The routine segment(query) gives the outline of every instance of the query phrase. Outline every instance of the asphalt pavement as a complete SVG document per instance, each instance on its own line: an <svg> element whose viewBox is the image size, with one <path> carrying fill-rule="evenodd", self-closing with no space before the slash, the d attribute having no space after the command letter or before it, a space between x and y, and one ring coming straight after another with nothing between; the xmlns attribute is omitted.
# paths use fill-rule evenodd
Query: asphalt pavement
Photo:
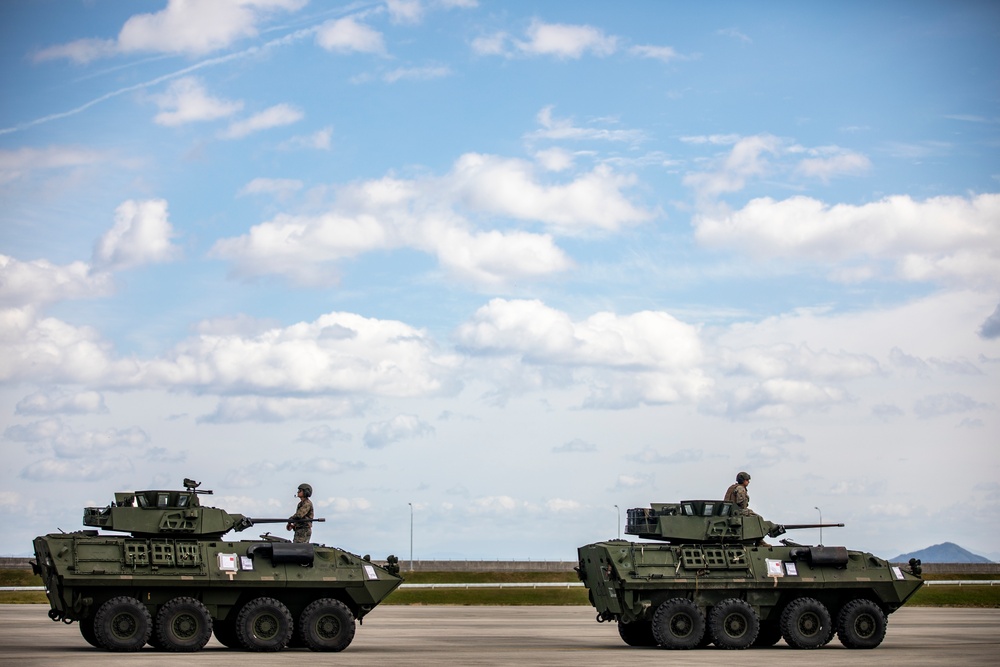
<svg viewBox="0 0 1000 667"><path fill-rule="evenodd" d="M249 653L226 649L213 638L201 653L180 655L158 652L148 647L137 653L110 653L92 648L82 639L77 626L53 622L47 618L48 605L0 605L0 665L149 666L177 665L181 660L199 667L233 665L245 667L303 663L328 665L483 665L554 666L605 665L627 660L628 665L705 665L738 664L742 667L786 665L798 667L857 666L877 663L881 667L909 667L951 665L997 665L1000 657L1000 609L905 608L890 616L886 640L875 650L847 650L836 639L824 648L808 651L791 649L781 641L773 648L728 652L712 648L689 651L630 648L621 641L614 624L596 623L591 607L381 606L366 617L350 646L340 654L313 653L302 648L278 653Z"/></svg>

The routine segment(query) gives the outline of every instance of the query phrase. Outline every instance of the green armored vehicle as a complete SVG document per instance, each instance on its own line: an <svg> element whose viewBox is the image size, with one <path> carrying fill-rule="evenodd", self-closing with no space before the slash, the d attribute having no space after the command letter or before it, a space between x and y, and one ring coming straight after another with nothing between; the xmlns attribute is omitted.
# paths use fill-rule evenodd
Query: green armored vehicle
<svg viewBox="0 0 1000 667"><path fill-rule="evenodd" d="M196 651L205 646L212 634L227 647L258 651L278 651L287 646L302 646L317 651L342 651L352 642L358 622L401 583L397 558L389 556L385 567L337 548L291 541L265 534L259 540L225 537L230 530L241 531L260 523L286 523L289 519L256 519L201 505L199 483L184 479L185 490L156 490L116 493L113 505L84 509L84 526L129 533L127 537L88 530L39 536L34 541L33 569L43 580L51 607L49 618L66 623L78 622L83 638L93 646L113 651L137 651L147 644L164 651Z"/></svg>
<svg viewBox="0 0 1000 667"><path fill-rule="evenodd" d="M753 514L744 515L729 501L693 500L628 510L626 533L658 542L607 541L580 547L578 573L587 588L599 622L617 621L621 638L631 646L657 646L668 649L692 649L714 643L718 648L735 649L773 645L783 638L792 648L807 649L822 647L836 635L847 648L876 648L886 633L886 616L901 607L922 585L920 561L913 559L905 570L871 554L839 547L801 545L784 538L776 545L767 544L764 539L778 537L790 529L844 526L840 524L778 525Z"/></svg>

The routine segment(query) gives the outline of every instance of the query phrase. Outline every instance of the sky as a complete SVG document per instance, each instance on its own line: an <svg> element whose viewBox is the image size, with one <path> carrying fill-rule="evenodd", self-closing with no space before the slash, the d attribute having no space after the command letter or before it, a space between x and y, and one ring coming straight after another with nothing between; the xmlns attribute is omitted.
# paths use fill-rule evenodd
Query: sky
<svg viewBox="0 0 1000 667"><path fill-rule="evenodd" d="M319 517L313 540L380 557L573 560L580 545L618 536L628 507L721 496L740 470L751 473L750 508L779 523L844 522L823 540L889 557L947 541L1000 560L1000 6L991 2L769 3L597 2L551 3L469 0L136 2L41 0L0 5L0 555L29 555L36 534L80 529L83 506L105 506L117 491L179 487L186 476L215 492L203 502L256 518L291 515L299 482L311 483ZM816 544L817 529L792 536Z"/></svg>

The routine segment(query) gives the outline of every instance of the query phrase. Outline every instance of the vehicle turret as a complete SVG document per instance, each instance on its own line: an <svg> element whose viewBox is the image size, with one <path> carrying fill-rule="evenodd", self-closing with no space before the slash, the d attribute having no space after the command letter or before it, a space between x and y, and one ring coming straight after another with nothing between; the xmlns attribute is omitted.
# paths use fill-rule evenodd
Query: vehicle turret
<svg viewBox="0 0 1000 667"><path fill-rule="evenodd" d="M643 538L678 544L700 544L704 543L735 544L757 544L767 537L775 538L789 530L810 528L843 527L844 523L830 524L779 524L766 520L755 514L743 514L733 503L716 500L687 500L677 503L654 503L648 508L628 509L625 533Z"/></svg>
<svg viewBox="0 0 1000 667"><path fill-rule="evenodd" d="M184 483L185 490L147 490L115 493L114 501L106 507L84 507L83 525L111 531L126 532L135 537L164 536L193 537L220 537L231 530L238 532L257 524L288 523L288 518L254 518L228 512L220 508L201 506L199 495L212 495L212 490L197 490L201 483L185 478ZM325 519L313 519L315 523Z"/></svg>

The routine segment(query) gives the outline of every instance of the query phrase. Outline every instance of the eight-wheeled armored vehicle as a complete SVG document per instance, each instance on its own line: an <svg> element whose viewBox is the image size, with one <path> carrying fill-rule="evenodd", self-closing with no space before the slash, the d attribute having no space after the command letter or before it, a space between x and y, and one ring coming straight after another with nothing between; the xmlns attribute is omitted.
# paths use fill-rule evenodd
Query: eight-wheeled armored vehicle
<svg viewBox="0 0 1000 667"><path fill-rule="evenodd" d="M237 532L261 523L286 523L289 519L256 519L201 505L199 484L186 478L183 490L151 490L116 493L112 505L84 508L83 524L94 529L40 536L35 539L33 569L42 578L51 607L49 618L66 623L78 622L82 636L90 645L114 651L137 651L146 644L165 651L197 651L205 645L213 633L224 646L255 651L276 651L292 644L320 651L341 651L351 643L358 622L402 583L396 557L389 556L384 567L341 549L265 535L258 540L226 537L231 529ZM129 533L125 536L101 533L98 529Z"/></svg>
<svg viewBox="0 0 1000 667"><path fill-rule="evenodd" d="M772 646L783 638L792 648L809 649L825 645L836 635L846 648L876 648L885 636L888 615L903 605L922 585L920 561L913 559L905 570L871 554L835 546L807 546L783 538L777 546L765 542L791 529L844 526L840 524L780 525L741 511L732 503L715 500L692 500L627 510L626 533L656 542L607 541L580 547L578 573L598 614L598 622L617 622L621 638L631 646L657 646L668 649L689 649L713 644L722 649L742 649L754 646Z"/></svg>

